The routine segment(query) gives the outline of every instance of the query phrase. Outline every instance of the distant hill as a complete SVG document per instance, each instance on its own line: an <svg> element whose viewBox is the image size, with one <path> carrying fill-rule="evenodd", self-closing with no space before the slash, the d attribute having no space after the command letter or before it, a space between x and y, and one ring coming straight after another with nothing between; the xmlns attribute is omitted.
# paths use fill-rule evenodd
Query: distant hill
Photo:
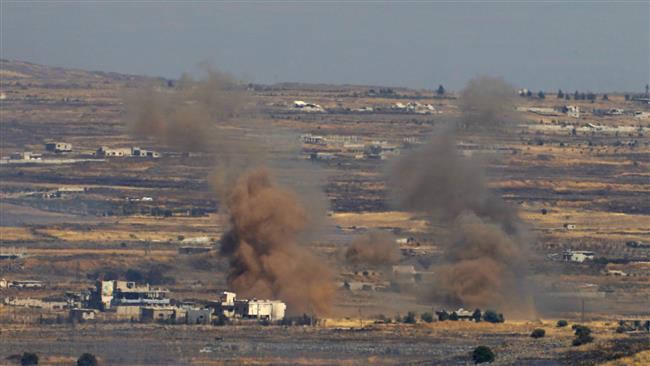
<svg viewBox="0 0 650 366"><path fill-rule="evenodd" d="M103 79L107 79L115 81L143 81L151 78L142 76L123 74L113 72L91 71L48 66L36 64L24 61L0 59L0 77L4 79L32 79L51 80L55 79L60 80L65 79L88 80L90 79L96 81Z"/></svg>

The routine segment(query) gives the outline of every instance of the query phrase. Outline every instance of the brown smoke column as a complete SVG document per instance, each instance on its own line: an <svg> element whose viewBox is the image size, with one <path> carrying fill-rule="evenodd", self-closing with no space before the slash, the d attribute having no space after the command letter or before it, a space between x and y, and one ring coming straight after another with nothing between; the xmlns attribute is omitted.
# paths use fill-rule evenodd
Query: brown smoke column
<svg viewBox="0 0 650 366"><path fill-rule="evenodd" d="M446 225L451 233L445 241L445 264L437 269L433 293L436 300L442 300L451 305L460 305L468 307L495 307L500 309L531 308L526 282L528 249L531 236L518 215L517 209L487 188L484 168L478 159L463 156L456 146L458 133L453 127L445 126L437 129L429 143L396 161L390 170L389 181L397 204L404 209L426 213L432 223ZM512 100L513 90L500 79L484 77L470 82L462 94L461 105L462 114L456 125L464 133L498 134L517 121Z"/></svg>
<svg viewBox="0 0 650 366"><path fill-rule="evenodd" d="M194 80L184 75L174 88L154 88L138 92L127 101L131 130L138 136L152 137L158 141L187 151L213 152L217 159L215 170L210 179L229 219L230 230L222 236L220 252L230 263L227 281L230 288L244 296L271 299L281 299L287 303L289 314L308 313L322 315L328 311L334 291L331 272L321 259L299 244L299 238L308 237L304 232L315 229L313 209L307 214L294 192L275 186L268 168L256 168L267 153L268 141L259 141L244 134L253 128L252 122L237 117L248 99L240 86L234 79L208 66L205 70L208 76L202 80ZM264 134L266 139L272 139L272 134ZM310 181L307 177L301 176L301 181ZM263 134L263 129L256 129L257 133Z"/></svg>
<svg viewBox="0 0 650 366"><path fill-rule="evenodd" d="M290 192L274 186L268 171L260 169L241 176L226 198L225 202L230 212L231 228L222 238L221 254L230 259L230 269L228 275L228 282L235 291L244 295L265 298L278 297L287 302L290 312L295 314L308 313L324 314L328 311L334 290L331 273L321 260L299 245L297 241L298 235L306 223L306 212L297 200L296 196Z"/></svg>
<svg viewBox="0 0 650 366"><path fill-rule="evenodd" d="M354 265L360 265L365 264L373 266L382 266L394 264L398 262L401 257L399 247L396 243L394 236L388 233L374 230L355 239L345 253L345 259L350 263Z"/></svg>

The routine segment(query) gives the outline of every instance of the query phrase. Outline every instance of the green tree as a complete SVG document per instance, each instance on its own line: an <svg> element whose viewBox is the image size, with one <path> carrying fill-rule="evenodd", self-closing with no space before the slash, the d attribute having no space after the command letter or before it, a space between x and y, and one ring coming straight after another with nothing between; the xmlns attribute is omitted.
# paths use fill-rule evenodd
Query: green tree
<svg viewBox="0 0 650 366"><path fill-rule="evenodd" d="M480 309L476 308L474 312L473 312L472 317L476 323L481 321L481 313Z"/></svg>
<svg viewBox="0 0 650 366"><path fill-rule="evenodd" d="M491 362L495 361L495 355L492 350L488 347L486 346L477 346L472 353L472 358L476 365L477 364Z"/></svg>
<svg viewBox="0 0 650 366"><path fill-rule="evenodd" d="M428 323L432 323L433 321L433 314L429 312L424 312L426 313L422 313L420 317L421 317L421 320Z"/></svg>
<svg viewBox="0 0 650 366"><path fill-rule="evenodd" d="M557 96L557 99L562 99L564 98L564 94L561 89L559 89L556 96Z"/></svg>
<svg viewBox="0 0 650 366"><path fill-rule="evenodd" d="M538 98L541 99L545 99L545 93L543 91L539 91L538 94Z"/></svg>
<svg viewBox="0 0 650 366"><path fill-rule="evenodd" d="M81 355L77 361L77 366L97 366L98 362L95 356L89 353L85 353Z"/></svg>
<svg viewBox="0 0 650 366"><path fill-rule="evenodd" d="M417 322L416 317L416 313L414 312L409 311L403 320L403 323L410 324L414 324Z"/></svg>
<svg viewBox="0 0 650 366"><path fill-rule="evenodd" d="M503 314L497 313L495 311L491 310L487 310L484 314L483 316L483 320L493 323L500 323L504 322L504 319Z"/></svg>
<svg viewBox="0 0 650 366"><path fill-rule="evenodd" d="M33 365L38 365L39 359L39 358L35 353L25 352L21 357L20 361L22 366Z"/></svg>
<svg viewBox="0 0 650 366"><path fill-rule="evenodd" d="M591 335L591 329L585 326L581 325L574 325L573 328L574 330L575 338L572 342L573 346L579 346L593 341L593 337Z"/></svg>
<svg viewBox="0 0 650 366"><path fill-rule="evenodd" d="M436 94L439 96L443 96L445 93L446 92L444 87L442 86L444 85L439 85L439 86L436 91Z"/></svg>

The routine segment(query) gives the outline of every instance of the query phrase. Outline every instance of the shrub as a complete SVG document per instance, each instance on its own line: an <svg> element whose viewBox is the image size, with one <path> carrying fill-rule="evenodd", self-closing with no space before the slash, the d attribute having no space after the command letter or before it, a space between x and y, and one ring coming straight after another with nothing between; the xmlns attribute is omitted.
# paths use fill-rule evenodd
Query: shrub
<svg viewBox="0 0 650 366"><path fill-rule="evenodd" d="M472 358L473 360L476 364L490 362L494 361L495 357L495 356L493 352L489 347L485 346L477 346L472 353Z"/></svg>
<svg viewBox="0 0 650 366"><path fill-rule="evenodd" d="M616 333L625 333L627 330L625 326L624 326L621 325L616 328Z"/></svg>
<svg viewBox="0 0 650 366"><path fill-rule="evenodd" d="M497 313L495 311L491 310L487 310L483 316L483 320L493 323L503 323L504 319L503 314Z"/></svg>
<svg viewBox="0 0 650 366"><path fill-rule="evenodd" d="M578 336L573 340L572 345L574 346L578 346L589 343L593 341L593 337L589 336Z"/></svg>
<svg viewBox="0 0 650 366"><path fill-rule="evenodd" d="M565 320L558 320L556 324L557 327L566 327L568 324L569 323Z"/></svg>
<svg viewBox="0 0 650 366"><path fill-rule="evenodd" d="M445 311L441 311L437 312L437 313L439 321L444 321L449 319L449 314Z"/></svg>
<svg viewBox="0 0 650 366"><path fill-rule="evenodd" d="M473 318L475 322L480 322L481 320L481 313L480 309L477 308L472 315L472 319Z"/></svg>
<svg viewBox="0 0 650 366"><path fill-rule="evenodd" d="M21 365L25 366L28 365L38 365L39 359L39 358L35 353L25 352L22 356L20 360Z"/></svg>
<svg viewBox="0 0 650 366"><path fill-rule="evenodd" d="M403 322L403 323L410 324L414 324L417 322L416 317L416 313L414 312L408 312L406 316L404 317Z"/></svg>
<svg viewBox="0 0 650 366"><path fill-rule="evenodd" d="M459 319L459 317L457 313L456 312L452 312L449 317L449 320L456 321L460 320Z"/></svg>
<svg viewBox="0 0 650 366"><path fill-rule="evenodd" d="M541 338L545 336L545 330L540 328L539 328L532 330L531 337L534 338Z"/></svg>
<svg viewBox="0 0 650 366"><path fill-rule="evenodd" d="M422 321L429 323L433 322L433 317L432 313L426 312L424 313L422 313L421 316L420 315Z"/></svg>
<svg viewBox="0 0 650 366"><path fill-rule="evenodd" d="M583 344L589 343L593 341L593 337L591 335L591 329L585 326L576 324L572 327L574 330L575 334L575 338L572 343L573 346L579 346Z"/></svg>
<svg viewBox="0 0 650 366"><path fill-rule="evenodd" d="M95 356L89 353L85 353L81 355L77 361L77 366L97 366L98 362Z"/></svg>

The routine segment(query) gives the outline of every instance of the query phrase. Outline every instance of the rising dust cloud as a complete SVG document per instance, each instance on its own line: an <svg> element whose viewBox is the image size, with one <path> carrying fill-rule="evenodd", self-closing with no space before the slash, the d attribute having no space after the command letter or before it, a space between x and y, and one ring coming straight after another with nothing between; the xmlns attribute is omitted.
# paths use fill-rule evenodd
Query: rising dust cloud
<svg viewBox="0 0 650 366"><path fill-rule="evenodd" d="M136 136L153 136L158 142L188 151L210 152L216 156L216 168L210 179L221 203L226 207L230 228L222 237L220 253L229 263L227 282L231 290L248 297L281 299L287 303L289 314L325 314L329 309L334 291L331 272L321 259L299 243L303 231L310 227L310 219L295 193L275 185L270 169L256 164L266 152L261 149L262 143L243 135L247 124L238 115L248 99L240 86L232 77L206 66L206 78L197 81L185 76L172 88L154 88L136 93L127 101L131 129Z"/></svg>
<svg viewBox="0 0 650 366"><path fill-rule="evenodd" d="M451 305L470 307L493 307L501 309L532 309L525 283L528 251L531 236L519 216L516 208L488 189L486 182L485 170L479 159L463 156L456 146L460 133L499 133L503 127L516 121L511 102L514 90L500 79L483 77L472 81L463 92L461 108L462 116L455 122L456 128L447 124L436 129L430 142L395 162L390 169L389 184L395 194L395 200L402 209L426 213L430 221L448 227L450 232L444 243L445 257L444 264L436 270L436 280L432 287L434 299L443 301Z"/></svg>
<svg viewBox="0 0 650 366"><path fill-rule="evenodd" d="M350 245L345 254L345 260L354 265L360 265L383 266L397 263L400 259L401 254L398 245L396 244L394 236L385 232L373 230L364 235L357 238Z"/></svg>

